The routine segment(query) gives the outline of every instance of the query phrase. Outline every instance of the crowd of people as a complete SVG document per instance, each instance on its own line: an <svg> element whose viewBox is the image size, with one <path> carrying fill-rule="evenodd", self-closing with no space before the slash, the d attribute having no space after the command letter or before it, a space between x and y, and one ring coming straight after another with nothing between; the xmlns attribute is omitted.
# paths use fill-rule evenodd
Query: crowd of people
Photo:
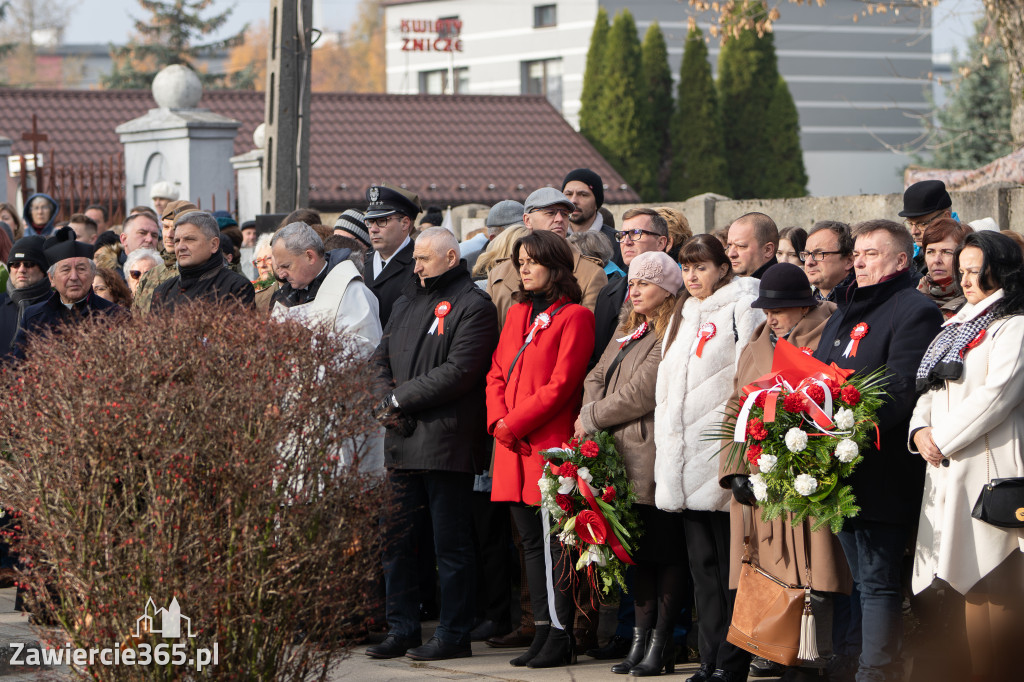
<svg viewBox="0 0 1024 682"><path fill-rule="evenodd" d="M1024 599L1024 530L994 526L971 516L974 502L990 479L1024 477L1020 437L1024 417L1024 250L1011 236L961 223L942 182L925 180L906 189L901 223L884 216L851 226L831 219L780 230L771 216L756 212L739 216L717 234L692 234L684 215L672 208L632 208L623 213L619 230L603 205L602 179L589 169L575 169L556 187L537 188L524 202L500 201L488 212L484 232L460 243L435 212L425 213L416 195L385 183L368 189L366 211L347 210L328 228L314 209L297 209L268 235L172 196L170 185L154 193L154 208L133 208L118 230L107 230L105 211L75 215L63 226L55 222L58 202L43 194L28 198L23 216L0 204L0 260L7 264L7 292L0 296L0 351L17 363L33 335L85 315L167 315L183 304L228 300L257 313L345 335L370 358L375 374L373 416L382 432L366 461L385 473L394 493L382 556L385 638L365 650L370 657L435 661L472 655L471 641L522 649L510 664L538 668L570 665L580 653L615 661L611 672L644 676L672 673L695 610L700 667L687 682L734 682L754 676L865 682L903 679L904 601L938 591L962 596L965 663L973 681L1014 679L1013 649ZM727 458L707 435L747 384L770 371L774 349L780 338L808 350L818 359L861 374L884 369L886 394L873 442L850 480L860 511L838 534L782 519L763 521L751 483L757 464ZM603 431L612 434L634 488L643 529L611 642L597 643L595 599L538 509L544 450ZM786 670L728 642L743 540L749 534L762 567L795 586L812 570L818 657ZM435 609L440 624L425 643L419 621ZM521 620L513 623L516 567Z"/></svg>

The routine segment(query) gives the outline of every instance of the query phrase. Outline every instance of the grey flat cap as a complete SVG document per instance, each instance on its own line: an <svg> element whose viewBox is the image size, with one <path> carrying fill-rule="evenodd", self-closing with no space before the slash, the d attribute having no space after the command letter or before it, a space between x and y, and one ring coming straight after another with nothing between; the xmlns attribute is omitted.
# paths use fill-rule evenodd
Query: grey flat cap
<svg viewBox="0 0 1024 682"><path fill-rule="evenodd" d="M572 201L565 196L561 191L552 187L544 187L536 190L527 197L524 213L529 213L535 210L555 206L562 206L571 212L577 210Z"/></svg>
<svg viewBox="0 0 1024 682"><path fill-rule="evenodd" d="M490 228L499 227L506 227L510 225L522 222L525 211L524 205L518 201L510 200L503 200L494 205L490 210L485 220L485 226Z"/></svg>

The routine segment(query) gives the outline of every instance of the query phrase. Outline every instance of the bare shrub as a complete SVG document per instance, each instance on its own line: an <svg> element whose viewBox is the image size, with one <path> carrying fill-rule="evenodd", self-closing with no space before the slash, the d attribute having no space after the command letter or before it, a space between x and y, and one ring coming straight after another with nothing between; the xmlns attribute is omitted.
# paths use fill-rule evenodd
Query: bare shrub
<svg viewBox="0 0 1024 682"><path fill-rule="evenodd" d="M110 329L108 321L86 321L58 338L40 337L29 345L26 361L0 373L0 390L8 398L0 419L8 455L0 464L0 484L5 506L21 510L15 547L25 563L20 579L27 589L30 609L40 618L57 622L76 648L185 643L190 658L198 648L219 648L219 666L201 673L231 680L299 680L326 676L328 666L345 654L345 643L373 601L370 582L379 572L379 515L385 500L384 484L348 463L364 454L366 437L373 434L368 363L335 340L292 324L270 323L238 309L185 308L171 317L147 316ZM150 597L161 608L176 598L197 637L163 640L156 632L130 637ZM118 667L95 665L82 672L95 679L189 679L201 674L176 666Z"/></svg>

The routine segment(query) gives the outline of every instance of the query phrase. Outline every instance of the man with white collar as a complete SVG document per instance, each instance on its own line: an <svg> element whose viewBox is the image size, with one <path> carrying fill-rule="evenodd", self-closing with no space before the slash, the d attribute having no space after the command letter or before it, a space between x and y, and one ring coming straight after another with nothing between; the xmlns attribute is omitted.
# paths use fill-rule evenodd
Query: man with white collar
<svg viewBox="0 0 1024 682"><path fill-rule="evenodd" d="M121 307L97 296L92 289L92 284L98 270L92 258L94 247L78 241L75 231L69 227L63 227L43 244L43 252L49 264L48 273L54 292L42 302L29 306L25 311L22 325L17 332L12 346L15 357L23 358L28 337L64 323L96 314L113 315L125 311Z"/></svg>
<svg viewBox="0 0 1024 682"><path fill-rule="evenodd" d="M417 196L406 191L386 184L369 187L366 196L369 204L364 216L364 223L369 233L373 251L366 254L364 268L367 284L378 299L381 327L386 326L393 305L414 275L413 244L410 236L415 218L422 209Z"/></svg>
<svg viewBox="0 0 1024 682"><path fill-rule="evenodd" d="M323 242L315 230L302 221L280 228L270 242L276 276L285 282L273 296L270 306L272 318L279 321L296 320L311 330L320 325L326 325L336 333L353 337L369 354L382 339L377 299L363 283L361 275L351 259L352 252L348 249L339 249L325 253Z"/></svg>

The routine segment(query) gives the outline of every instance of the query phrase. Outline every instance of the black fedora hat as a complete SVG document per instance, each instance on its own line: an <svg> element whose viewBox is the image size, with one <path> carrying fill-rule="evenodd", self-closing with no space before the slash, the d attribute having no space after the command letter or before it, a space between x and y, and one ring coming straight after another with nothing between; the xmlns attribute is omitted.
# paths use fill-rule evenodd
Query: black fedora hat
<svg viewBox="0 0 1024 682"><path fill-rule="evenodd" d="M909 218L921 216L951 207L952 203L951 198L946 189L944 182L940 180L926 180L912 184L906 189L903 200L904 208L897 214L901 217Z"/></svg>
<svg viewBox="0 0 1024 682"><path fill-rule="evenodd" d="M758 298L751 303L751 308L772 309L807 307L815 307L818 303L814 296L810 283L803 269L791 263L779 263L768 268L763 275L760 281Z"/></svg>

